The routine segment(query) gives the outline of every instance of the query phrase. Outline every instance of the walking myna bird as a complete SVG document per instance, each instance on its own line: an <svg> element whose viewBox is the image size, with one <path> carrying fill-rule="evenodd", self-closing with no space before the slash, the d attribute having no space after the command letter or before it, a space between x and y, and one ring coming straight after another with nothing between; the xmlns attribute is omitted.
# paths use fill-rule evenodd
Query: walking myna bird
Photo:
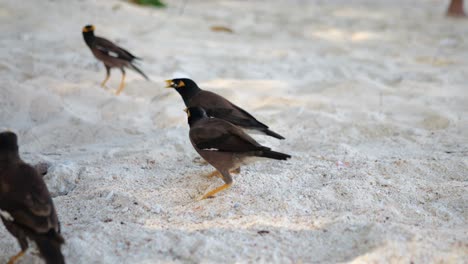
<svg viewBox="0 0 468 264"><path fill-rule="evenodd" d="M284 137L270 130L269 127L259 121L246 111L237 106L218 94L200 89L194 81L190 79L183 78L183 79L166 80L167 88L174 88L182 97L187 108L194 107L202 107L206 112L208 116L222 119L248 130L254 130L278 139L284 139Z"/></svg>
<svg viewBox="0 0 468 264"><path fill-rule="evenodd" d="M11 132L2 132L0 135L0 216L6 228L17 240L21 248L20 252L9 260L8 264L13 264L24 255L29 246L28 240L33 241L37 244L41 257L45 260L47 264L58 264L65 263L60 247L65 242L60 233L60 227L54 205L46 185L36 169L22 161L18 154L17 135Z"/></svg>
<svg viewBox="0 0 468 264"><path fill-rule="evenodd" d="M119 87L116 93L117 95L121 93L124 88L125 84L125 67L132 69L136 71L142 75L146 80L150 79L137 67L132 63L136 59L140 59L132 54L126 50L120 47L108 40L104 38L96 36L94 34L95 27L92 25L87 25L82 30L84 39L86 43L91 50L93 54L96 58L104 63L106 70L106 77L101 84L102 87L106 87L105 84L110 77L110 72L111 68L119 68L122 73L122 79Z"/></svg>
<svg viewBox="0 0 468 264"><path fill-rule="evenodd" d="M217 176L223 179L225 184L215 189L210 191L201 197L203 199L210 197L223 190L229 188L233 181L230 173L240 169L240 165L246 165L252 162L257 158L267 158L279 160L285 160L291 157L290 155L273 151L269 148L261 145L248 135L240 128L224 120L217 118L210 118L202 107L191 107L187 109L188 121L190 128L189 137L193 146L200 156L216 169L210 176Z"/></svg>

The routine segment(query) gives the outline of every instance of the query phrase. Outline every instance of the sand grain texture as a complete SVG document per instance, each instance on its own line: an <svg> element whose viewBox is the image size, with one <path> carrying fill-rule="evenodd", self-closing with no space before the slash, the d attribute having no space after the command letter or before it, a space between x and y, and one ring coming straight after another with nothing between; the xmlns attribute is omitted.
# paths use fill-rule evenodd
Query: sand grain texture
<svg viewBox="0 0 468 264"><path fill-rule="evenodd" d="M52 191L67 243L63 249L68 263L326 263L346 262L367 263L468 263L468 239L467 213L468 209L468 21L444 18L446 1L364 1L204 1L167 1L168 9L143 8L121 1L35 1L1 0L0 5L0 128L11 128L19 134L22 157L29 162L47 162L51 167L46 180ZM242 173L234 177L234 186L213 199L195 201L204 192L222 184L220 180L199 176L212 170L209 166L192 162L197 156L190 144L183 103L176 91L163 88L165 80L177 73L187 73L203 87L223 95L249 111L287 139L283 141L257 136L262 143L292 155L294 159L284 162L265 161L242 169ZM96 34L113 40L143 59L140 66L154 82L147 82L135 73L127 73L127 87L119 98L98 87L105 75L104 67L92 57L81 36L81 27L89 23L96 24ZM0 226L0 264L18 251L17 242ZM120 80L120 73L115 69L108 85L116 89ZM233 33L211 31L211 26L222 26L232 29ZM20 263L40 263L35 257L29 255Z"/></svg>

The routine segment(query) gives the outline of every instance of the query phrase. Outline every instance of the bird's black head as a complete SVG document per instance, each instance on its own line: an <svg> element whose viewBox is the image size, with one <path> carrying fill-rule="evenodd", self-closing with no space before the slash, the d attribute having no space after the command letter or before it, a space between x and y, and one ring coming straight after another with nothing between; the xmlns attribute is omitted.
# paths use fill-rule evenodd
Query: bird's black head
<svg viewBox="0 0 468 264"><path fill-rule="evenodd" d="M188 118L188 122L190 126L199 120L206 118L208 118L208 116L206 112L203 108L199 107L192 107L184 109L186 111Z"/></svg>
<svg viewBox="0 0 468 264"><path fill-rule="evenodd" d="M16 152L18 151L17 136L16 134L10 131L0 132L0 152L12 152L10 151Z"/></svg>
<svg viewBox="0 0 468 264"><path fill-rule="evenodd" d="M94 32L95 28L94 25L87 25L83 27L82 31L83 33L87 33L92 32L90 33Z"/></svg>
<svg viewBox="0 0 468 264"><path fill-rule="evenodd" d="M179 79L166 80L166 88L185 89L187 89L198 88L197 84L192 80L187 78L177 78Z"/></svg>
<svg viewBox="0 0 468 264"><path fill-rule="evenodd" d="M90 46L91 48L93 41L94 43L95 38L94 33L95 27L92 25L86 25L82 30L83 34L82 32L85 41L89 48Z"/></svg>
<svg viewBox="0 0 468 264"><path fill-rule="evenodd" d="M174 88L182 97L184 101L186 106L188 106L188 104L191 98L201 90L198 86L193 80L186 78L180 78L178 79L166 80L166 88Z"/></svg>

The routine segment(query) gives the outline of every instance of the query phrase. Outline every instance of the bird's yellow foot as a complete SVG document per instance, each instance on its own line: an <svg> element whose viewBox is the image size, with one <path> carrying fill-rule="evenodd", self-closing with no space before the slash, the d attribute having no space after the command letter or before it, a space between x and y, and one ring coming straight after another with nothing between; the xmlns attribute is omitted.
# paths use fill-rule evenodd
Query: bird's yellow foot
<svg viewBox="0 0 468 264"><path fill-rule="evenodd" d="M15 264L25 253L25 251L20 251L19 253L12 257L10 259L8 262L8 264Z"/></svg>
<svg viewBox="0 0 468 264"><path fill-rule="evenodd" d="M122 77L122 79L118 89L115 94L118 95L122 92L125 87L125 74L123 74Z"/></svg>
<svg viewBox="0 0 468 264"><path fill-rule="evenodd" d="M121 95L120 94L123 89L118 88L120 89L118 90L113 94L117 95Z"/></svg>
<svg viewBox="0 0 468 264"><path fill-rule="evenodd" d="M103 83L101 83L101 87L106 90L110 89Z"/></svg>
<svg viewBox="0 0 468 264"><path fill-rule="evenodd" d="M207 198L213 197L215 194L228 188L233 184L231 183L227 184L225 184L211 191L210 191L198 199L199 200L203 200Z"/></svg>
<svg viewBox="0 0 468 264"><path fill-rule="evenodd" d="M120 94L122 91L124 87L122 86L123 87L119 87L119 89L113 94L117 95L121 95Z"/></svg>
<svg viewBox="0 0 468 264"><path fill-rule="evenodd" d="M109 88L106 86L106 82L109 80L110 76L106 76L105 80L102 81L100 85L102 88L107 89Z"/></svg>

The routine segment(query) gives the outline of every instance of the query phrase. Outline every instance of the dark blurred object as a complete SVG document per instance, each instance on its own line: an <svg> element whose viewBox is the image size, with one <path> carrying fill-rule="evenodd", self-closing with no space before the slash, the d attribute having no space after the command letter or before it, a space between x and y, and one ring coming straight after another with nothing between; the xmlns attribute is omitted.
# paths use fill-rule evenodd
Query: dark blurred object
<svg viewBox="0 0 468 264"><path fill-rule="evenodd" d="M447 15L453 17L466 17L463 6L463 0L451 0L450 4L447 11Z"/></svg>
<svg viewBox="0 0 468 264"><path fill-rule="evenodd" d="M129 0L132 2L141 5L148 5L156 7L165 7L166 5L162 2L159 0Z"/></svg>
<svg viewBox="0 0 468 264"><path fill-rule="evenodd" d="M9 259L8 264L13 264L17 261L27 252L30 242L34 241L39 249L40 256L45 260L46 264L65 264L64 258L61 252L61 247L64 242L64 240L60 233L60 225L52 199L45 183L39 174L37 168L33 167L21 160L18 150L17 134L9 131L0 133L0 218L8 231L16 238L21 249L19 253Z"/></svg>

